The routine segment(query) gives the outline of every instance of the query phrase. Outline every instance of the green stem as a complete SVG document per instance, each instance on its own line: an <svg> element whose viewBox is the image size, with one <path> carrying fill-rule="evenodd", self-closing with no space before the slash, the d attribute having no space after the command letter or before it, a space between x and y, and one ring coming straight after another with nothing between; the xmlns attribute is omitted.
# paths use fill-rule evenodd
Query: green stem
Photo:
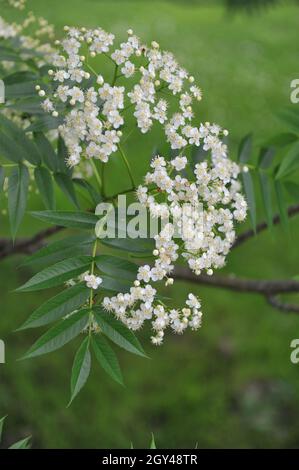
<svg viewBox="0 0 299 470"><path fill-rule="evenodd" d="M247 168L252 170L256 170L257 168L255 165L246 163L244 164L242 164L241 167L247 167Z"/></svg>
<svg viewBox="0 0 299 470"><path fill-rule="evenodd" d="M127 110L134 106L133 102L132 104L131 102L130 104L124 107L120 112L120 114L122 114Z"/></svg>
<svg viewBox="0 0 299 470"><path fill-rule="evenodd" d="M102 189L101 194L104 199L105 199L106 195L105 197L105 185L104 187L105 179L104 171L105 167L105 163L103 161L101 164L101 173Z"/></svg>
<svg viewBox="0 0 299 470"><path fill-rule="evenodd" d="M97 168L95 163L93 159L90 160L92 166L94 170L95 176L99 186L100 191L102 194L103 187L103 183L100 176Z"/></svg>
<svg viewBox="0 0 299 470"><path fill-rule="evenodd" d="M4 168L9 168L18 167L21 163L29 168L36 168L36 165L34 165L26 161L22 161L19 163L12 163L4 164L0 163L0 166Z"/></svg>
<svg viewBox="0 0 299 470"><path fill-rule="evenodd" d="M126 190L121 191L116 193L111 196L105 198L104 201L110 201L115 199L119 196L123 194L132 193L130 192L135 192L137 188L135 187L131 187L133 188L130 188Z"/></svg>
<svg viewBox="0 0 299 470"><path fill-rule="evenodd" d="M97 72L95 70L90 64L86 62L86 65L92 73L96 76L98 76Z"/></svg>
<svg viewBox="0 0 299 470"><path fill-rule="evenodd" d="M118 143L118 149L120 153L128 171L129 176L131 181L132 187L134 187L135 189L136 185L134 179L129 162L128 162L127 158L122 149L120 145Z"/></svg>
<svg viewBox="0 0 299 470"><path fill-rule="evenodd" d="M114 74L112 82L112 88L115 84L117 79L118 65L115 65Z"/></svg>
<svg viewBox="0 0 299 470"><path fill-rule="evenodd" d="M136 129L136 127L135 127L132 129L131 130L122 140L123 145L129 138Z"/></svg>
<svg viewBox="0 0 299 470"><path fill-rule="evenodd" d="M116 65L117 65L115 61L109 56L110 55L104 52L103 53L104 57L105 56Z"/></svg>

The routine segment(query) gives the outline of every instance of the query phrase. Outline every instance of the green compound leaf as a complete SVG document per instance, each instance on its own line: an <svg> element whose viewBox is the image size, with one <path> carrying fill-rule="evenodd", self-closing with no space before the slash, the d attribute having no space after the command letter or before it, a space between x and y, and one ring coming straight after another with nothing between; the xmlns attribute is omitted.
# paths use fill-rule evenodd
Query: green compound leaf
<svg viewBox="0 0 299 470"><path fill-rule="evenodd" d="M77 276L87 270L93 258L89 256L79 256L64 260L59 262L49 267L42 270L42 271L35 275L21 287L16 290L18 291L25 292L39 290L61 285L66 281L72 278Z"/></svg>
<svg viewBox="0 0 299 470"><path fill-rule="evenodd" d="M34 133L42 132L46 132L50 130L57 129L63 122L63 118L61 117L56 118L51 116L52 115L44 115L46 116L42 116L38 119L37 119L30 125L25 129L25 132L36 132Z"/></svg>
<svg viewBox="0 0 299 470"><path fill-rule="evenodd" d="M285 199L284 191L284 187L281 181L279 180L275 180L275 183L274 183L277 201L281 221L282 225L287 232L289 229L289 221L287 211L287 207Z"/></svg>
<svg viewBox="0 0 299 470"><path fill-rule="evenodd" d="M122 385L123 385L123 380L121 371L118 360L113 350L103 335L99 333L92 336L92 346L96 357L99 362L105 371L111 376L113 380Z"/></svg>
<svg viewBox="0 0 299 470"><path fill-rule="evenodd" d="M69 407L74 399L78 394L85 384L89 376L91 368L91 357L89 349L89 337L86 337L83 341L76 354L74 360L72 369L71 380L71 397L68 405Z"/></svg>
<svg viewBox="0 0 299 470"><path fill-rule="evenodd" d="M22 156L20 150L13 140L13 139L9 138L7 135L2 132L0 132L0 156L2 156L9 160L10 160L16 163L21 163L22 159Z"/></svg>
<svg viewBox="0 0 299 470"><path fill-rule="evenodd" d="M96 237L91 235L76 235L74 236L70 236L54 242L43 248L26 259L22 266L34 265L39 264L48 265L59 261L69 257L73 257L77 255L84 254L88 251L90 251L90 248Z"/></svg>
<svg viewBox="0 0 299 470"><path fill-rule="evenodd" d="M55 201L53 184L52 177L49 171L44 167L37 167L34 172L35 180L39 191L45 206L48 209L55 209Z"/></svg>
<svg viewBox="0 0 299 470"><path fill-rule="evenodd" d="M276 175L276 179L280 179L288 175L294 171L298 170L299 166L299 141L292 145L287 153L283 159L278 169L278 171Z"/></svg>
<svg viewBox="0 0 299 470"><path fill-rule="evenodd" d="M143 357L147 357L143 349L135 335L125 326L118 320L113 317L113 315L106 312L99 307L96 307L94 310L96 320L102 332L113 342L122 348L130 352Z"/></svg>
<svg viewBox="0 0 299 470"><path fill-rule="evenodd" d="M22 358L25 359L49 353L60 348L79 335L86 326L88 321L88 315L91 310L86 308L79 311L64 319L57 324L40 337Z"/></svg>
<svg viewBox="0 0 299 470"><path fill-rule="evenodd" d="M247 134L242 140L239 147L238 156L238 161L243 164L247 163L250 158L252 151L252 134Z"/></svg>
<svg viewBox="0 0 299 470"><path fill-rule="evenodd" d="M118 279L111 277L103 275L101 275L102 280L101 287L103 289L107 291L115 292L119 293L120 292L124 293L129 292L129 291L132 286L132 282L125 279Z"/></svg>
<svg viewBox="0 0 299 470"><path fill-rule="evenodd" d="M150 445L150 449L154 449L158 448L156 446L154 434L152 433L151 443Z"/></svg>
<svg viewBox="0 0 299 470"><path fill-rule="evenodd" d="M281 133L268 140L266 143L267 146L272 146L283 147L299 140L299 136L297 134L291 133Z"/></svg>
<svg viewBox="0 0 299 470"><path fill-rule="evenodd" d="M57 184L63 192L68 198L72 204L74 204L78 209L78 203L72 179L69 175L62 173L55 173L54 176L55 180Z"/></svg>
<svg viewBox="0 0 299 470"><path fill-rule="evenodd" d="M44 163L50 170L54 172L59 171L60 166L59 165L59 159L57 154L49 141L42 132L36 132L38 133L34 133L34 139L39 152Z"/></svg>
<svg viewBox="0 0 299 470"><path fill-rule="evenodd" d="M96 264L99 270L104 273L110 276L127 280L134 281L136 278L138 267L137 265L128 261L124 259L113 256L107 255L100 255L96 257Z"/></svg>
<svg viewBox="0 0 299 470"><path fill-rule="evenodd" d="M68 288L57 295L48 300L35 310L32 314L18 330L43 326L59 319L81 307L88 299L90 291L85 284L81 283Z"/></svg>
<svg viewBox="0 0 299 470"><path fill-rule="evenodd" d="M0 418L0 442L1 444L2 436L3 428L5 420L7 416L3 416L5 417Z"/></svg>
<svg viewBox="0 0 299 470"><path fill-rule="evenodd" d="M260 171L259 174L262 196L266 215L267 223L269 228L272 228L273 224L273 220L272 199L272 180L267 173Z"/></svg>
<svg viewBox="0 0 299 470"><path fill-rule="evenodd" d="M30 448L30 444L31 436L30 436L26 438L19 441L18 441L10 446L9 449L15 449L13 450L20 449L28 449Z"/></svg>
<svg viewBox="0 0 299 470"><path fill-rule="evenodd" d="M98 221L98 218L95 214L87 212L79 211L34 211L30 214L40 220L56 225L64 227L83 229L87 229L90 230L95 229L95 226Z"/></svg>
<svg viewBox="0 0 299 470"><path fill-rule="evenodd" d="M155 247L154 240L148 239L136 238L138 239L128 238L104 238L100 240L104 245L120 250L127 252L144 254L148 255L153 253L152 252Z"/></svg>
<svg viewBox="0 0 299 470"><path fill-rule="evenodd" d="M12 140L16 150L16 155L19 155L22 159L26 160L35 165L39 165L41 160L38 150L34 143L29 139L24 131L13 122L5 117L3 114L0 114L0 126L8 138ZM19 85L16 86L19 87Z"/></svg>
<svg viewBox="0 0 299 470"><path fill-rule="evenodd" d="M26 166L21 163L18 167L14 168L11 173L8 180L8 206L9 216L11 231L13 239L15 239L16 234L23 218L26 209L28 193L29 179L29 172Z"/></svg>
<svg viewBox="0 0 299 470"><path fill-rule="evenodd" d="M285 121L286 125L296 133L298 133L299 125L299 114L298 109L295 108L297 107L290 108L292 107L286 107L286 108L282 110L278 113L278 116L284 123Z"/></svg>

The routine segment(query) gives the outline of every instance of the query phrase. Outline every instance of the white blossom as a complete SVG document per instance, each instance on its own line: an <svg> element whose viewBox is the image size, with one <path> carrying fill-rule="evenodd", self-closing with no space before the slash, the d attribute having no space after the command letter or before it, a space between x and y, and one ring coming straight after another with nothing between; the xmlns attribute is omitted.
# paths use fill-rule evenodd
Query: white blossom
<svg viewBox="0 0 299 470"><path fill-rule="evenodd" d="M101 283L102 283L102 279L92 274L85 274L84 279L88 288L92 289L97 290Z"/></svg>
<svg viewBox="0 0 299 470"><path fill-rule="evenodd" d="M142 44L130 29L126 41L121 42L119 48L113 49L114 36L101 28L91 29L65 27L66 36L60 43L61 48L52 59L53 69L50 78L59 85L53 96L46 97L52 102L57 113L59 101L65 106L68 102L73 106L73 110L66 110L63 115L63 123L60 128L61 135L65 140L70 154L69 163L72 167L75 161L79 164L84 158L97 158L106 163L110 156L118 150L120 136L112 143L107 141L111 135L106 131L120 131L127 125L127 109L130 110L137 122L137 126L142 134L149 132L156 120L162 127L167 141L173 150L181 150L190 145L202 146L203 150L212 150L220 155L226 154L225 148L219 139L221 132L220 126L203 124L196 125L192 124L193 114L192 101L201 99L201 90L194 82L193 78L179 65L171 53L161 50L157 42L153 41L150 46ZM95 70L90 68L85 58L81 55L83 48L93 57L104 53L116 64L115 75L112 84L108 82ZM164 91L176 98L178 108L173 112L168 112L168 104L163 95ZM98 152L92 156L85 151L91 143L97 145ZM183 167L184 157L172 164L179 170ZM90 77L95 81L94 86L87 88L85 80ZM83 151L74 158L73 147L81 147ZM124 86L116 86L115 82L122 75ZM135 81L128 81L134 75Z"/></svg>

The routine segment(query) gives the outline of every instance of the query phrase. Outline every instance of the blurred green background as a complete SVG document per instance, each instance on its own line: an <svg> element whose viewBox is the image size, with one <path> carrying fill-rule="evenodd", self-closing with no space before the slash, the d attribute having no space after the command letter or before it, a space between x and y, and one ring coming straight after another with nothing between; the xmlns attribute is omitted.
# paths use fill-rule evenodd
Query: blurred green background
<svg viewBox="0 0 299 470"><path fill-rule="evenodd" d="M260 297L180 283L171 291L174 304L180 304L191 289L202 298L204 315L203 328L197 332L189 332L181 336L168 335L164 345L157 349L149 345L149 330L140 335L151 360L134 357L120 350L119 355L125 378L126 388L121 388L96 366L87 385L70 408L66 408L69 395L70 371L76 344L71 345L48 356L21 362L16 361L39 335L39 331L12 333L50 293L18 294L11 292L33 273L28 269L20 268L21 256L4 260L0 267L1 337L6 343L6 364L1 366L0 415L9 414L4 444L32 433L34 448L127 448L133 442L135 447L146 447L150 439L150 432L154 432L158 447L182 448L229 447L299 447L299 366L290 362L290 341L299 335L299 317L293 314L284 314L273 309ZM230 143L233 158L240 138L250 131L254 133L256 146L283 129L275 113L289 103L290 81L299 77L298 35L299 7L288 3L260 11L256 14L228 13L221 1L191 2L68 0L28 1L30 8L56 25L59 32L64 24L73 25L100 26L123 37L129 26L146 41L157 40L162 47L175 53L180 63L193 73L204 92L204 98L198 107L199 119L217 122L230 130ZM273 236L264 233L231 253L224 272L256 278L287 278L298 274L299 255L296 235L299 231L299 221L292 220L290 237L279 227L275 228ZM158 136L154 134L145 137L135 134L126 148L136 176L141 179ZM112 160L107 169L107 189L112 192L119 179L119 171L115 177L117 161ZM29 234L41 227L27 216L21 234ZM1 215L1 236L6 233L7 219ZM32 203L41 208L39 200Z"/></svg>

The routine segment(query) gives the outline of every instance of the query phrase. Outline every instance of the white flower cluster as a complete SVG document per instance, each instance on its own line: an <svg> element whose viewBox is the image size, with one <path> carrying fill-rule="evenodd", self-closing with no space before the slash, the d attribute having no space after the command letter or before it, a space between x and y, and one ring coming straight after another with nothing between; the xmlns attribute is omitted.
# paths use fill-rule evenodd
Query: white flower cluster
<svg viewBox="0 0 299 470"><path fill-rule="evenodd" d="M147 207L152 217L159 217L165 221L164 228L156 238L156 249L154 253L158 257L148 276L153 280L162 280L173 268L172 264L178 257L178 253L187 260L190 269L198 275L205 270L210 276L215 268L220 268L224 266L226 257L235 239L234 221L242 221L246 218L247 204L241 192L241 183L237 180L240 170L238 165L226 157L226 146L215 139L211 154L211 162L206 161L196 164L193 173L193 178L190 182L182 173L187 165L187 157L179 156L168 162L162 157L158 156L154 158L151 164L153 171L148 173L145 177L146 186L140 186L137 191L138 200ZM175 243L175 237L179 240L180 245ZM211 133L211 129L207 129L207 134ZM206 124L206 128L214 127Z"/></svg>
<svg viewBox="0 0 299 470"><path fill-rule="evenodd" d="M8 0L8 4L12 7L17 9L22 10L25 8L26 0Z"/></svg>
<svg viewBox="0 0 299 470"><path fill-rule="evenodd" d="M21 46L25 49L32 49L40 54L40 58L36 64L40 67L53 60L55 50L52 44L52 41L54 37L54 26L48 22L45 18L41 17L35 16L33 12L29 12L21 25L18 25L18 33Z"/></svg>
<svg viewBox="0 0 299 470"><path fill-rule="evenodd" d="M0 16L0 39L9 39L18 37L20 47L27 51L21 52L21 57L28 57L31 49L40 54L40 57L36 65L41 66L48 62L53 60L55 50L51 44L51 41L54 36L54 29L53 25L49 24L47 20L42 17L37 17L30 11L26 16L22 23L8 23ZM10 69L14 62L4 62L5 68Z"/></svg>
<svg viewBox="0 0 299 470"><path fill-rule="evenodd" d="M30 50L34 50L33 55L38 66L42 66L53 57L54 49L50 42L54 36L54 27L47 22L44 18L35 16L31 11L25 17L22 23L7 23L0 15L0 40L8 40L5 46L10 46L9 40L16 38L21 47L27 51L20 53L21 58L26 58L30 57ZM19 127L24 129L31 124L30 119L24 117L24 113L9 107L4 107L1 111L7 118L15 122ZM5 71L18 70L21 63L21 69L24 70L26 66L24 62L16 63L12 61L2 61L1 64ZM50 131L47 136L51 136L56 131ZM10 47L14 47L13 41Z"/></svg>
<svg viewBox="0 0 299 470"><path fill-rule="evenodd" d="M131 330L137 330L141 328L146 320L150 320L154 333L151 339L153 344L157 345L161 345L163 341L165 328L169 327L176 333L182 334L188 326L194 330L198 329L201 325L202 312L200 310L201 305L199 300L193 294L189 294L185 307L180 310L176 309L168 309L158 301L156 299L156 290L149 284L144 281L143 287L139 281L135 281L135 285L131 288L129 293L120 293L116 296L111 298L105 297L103 301L103 305L106 310L111 312Z"/></svg>
<svg viewBox="0 0 299 470"><path fill-rule="evenodd" d="M103 281L101 277L89 273L89 271L86 271L78 276L77 278L68 280L66 283L66 287L71 287L77 284L78 283L85 282L87 287L90 289L97 290Z"/></svg>
<svg viewBox="0 0 299 470"><path fill-rule="evenodd" d="M102 278L98 277L93 274L89 274L89 273L84 275L84 281L85 281L88 288L92 289L97 290L100 285L102 282Z"/></svg>
<svg viewBox="0 0 299 470"><path fill-rule="evenodd" d="M53 57L54 49L50 43L54 36L54 27L48 21L41 17L36 17L32 12L28 12L21 23L8 23L0 15L0 40L8 40L4 46L15 48L14 42L10 42L9 40L16 38L19 44L25 51L20 53L21 58L28 59L30 56L30 50L33 50L34 59L38 66L42 66ZM7 106L0 110L6 117L14 122L21 128L26 129L31 123L30 119L24 117L24 113L20 112L16 109ZM21 65L21 70L25 70L26 66L25 62L20 62L16 63L12 61L2 61L1 64L5 71L10 71L12 70L17 71ZM16 8L24 9L25 1L9 1L5 2ZM55 131L50 131L47 136L52 137L52 133L56 138Z"/></svg>
<svg viewBox="0 0 299 470"><path fill-rule="evenodd" d="M42 105L45 110L57 117L62 104L64 121L59 128L69 150L68 165L73 166L79 164L83 156L107 162L110 155L117 151L125 124L125 111L131 107L138 127L142 133L148 132L155 121L164 126L165 135L172 149L181 149L190 144L200 145L200 140L205 138L207 148L213 146L213 137L205 135L205 128L190 125L193 115L192 104L193 100L201 100L201 90L193 84L194 78L178 65L172 53L161 51L157 42L152 42L150 47L143 45L137 37L129 29L127 41L120 44L118 48L112 50L114 35L106 32L100 28L90 30L65 27L68 36L60 42L61 50L56 56L53 62L54 67L49 73L56 88L52 95L46 96L45 90L38 88L39 95L45 98ZM91 64L92 59L100 54L108 56L115 66L114 78L111 83L105 82L104 78L94 70ZM165 92L178 98L178 109L173 113L168 112L168 102L162 97ZM115 81L122 79L122 86L116 86ZM82 55L82 50L88 49L87 56Z"/></svg>
<svg viewBox="0 0 299 470"><path fill-rule="evenodd" d="M17 30L14 24L11 24L7 23L0 15L0 39L6 39L15 37L17 33Z"/></svg>
<svg viewBox="0 0 299 470"><path fill-rule="evenodd" d="M144 265L139 267L136 281L129 294L119 294L112 298L105 298L103 304L106 309L111 311L131 329L139 329L146 320L151 320L153 329L156 333L152 338L153 344L162 344L164 329L169 325L176 333L182 333L189 325L193 330L201 326L200 302L193 294L189 295L186 309L169 311L162 305L156 305L155 292L150 283L166 279L166 285L173 285L173 278L169 277L174 269L174 264L180 256L186 260L191 270L198 275L204 270L209 275L213 275L213 269L223 267L227 255L235 239L234 221L243 221L246 216L247 204L240 191L241 187L238 178L240 167L226 157L226 146L216 139L214 126L205 125L206 135L215 135L210 162L206 161L196 164L193 173L193 178L190 182L181 172L185 170L188 159L184 156L179 156L168 162L162 157L156 156L151 163L152 171L145 176L146 185L138 187L137 194L139 201L147 207L152 217L160 217L164 226L155 238L154 266Z"/></svg>

